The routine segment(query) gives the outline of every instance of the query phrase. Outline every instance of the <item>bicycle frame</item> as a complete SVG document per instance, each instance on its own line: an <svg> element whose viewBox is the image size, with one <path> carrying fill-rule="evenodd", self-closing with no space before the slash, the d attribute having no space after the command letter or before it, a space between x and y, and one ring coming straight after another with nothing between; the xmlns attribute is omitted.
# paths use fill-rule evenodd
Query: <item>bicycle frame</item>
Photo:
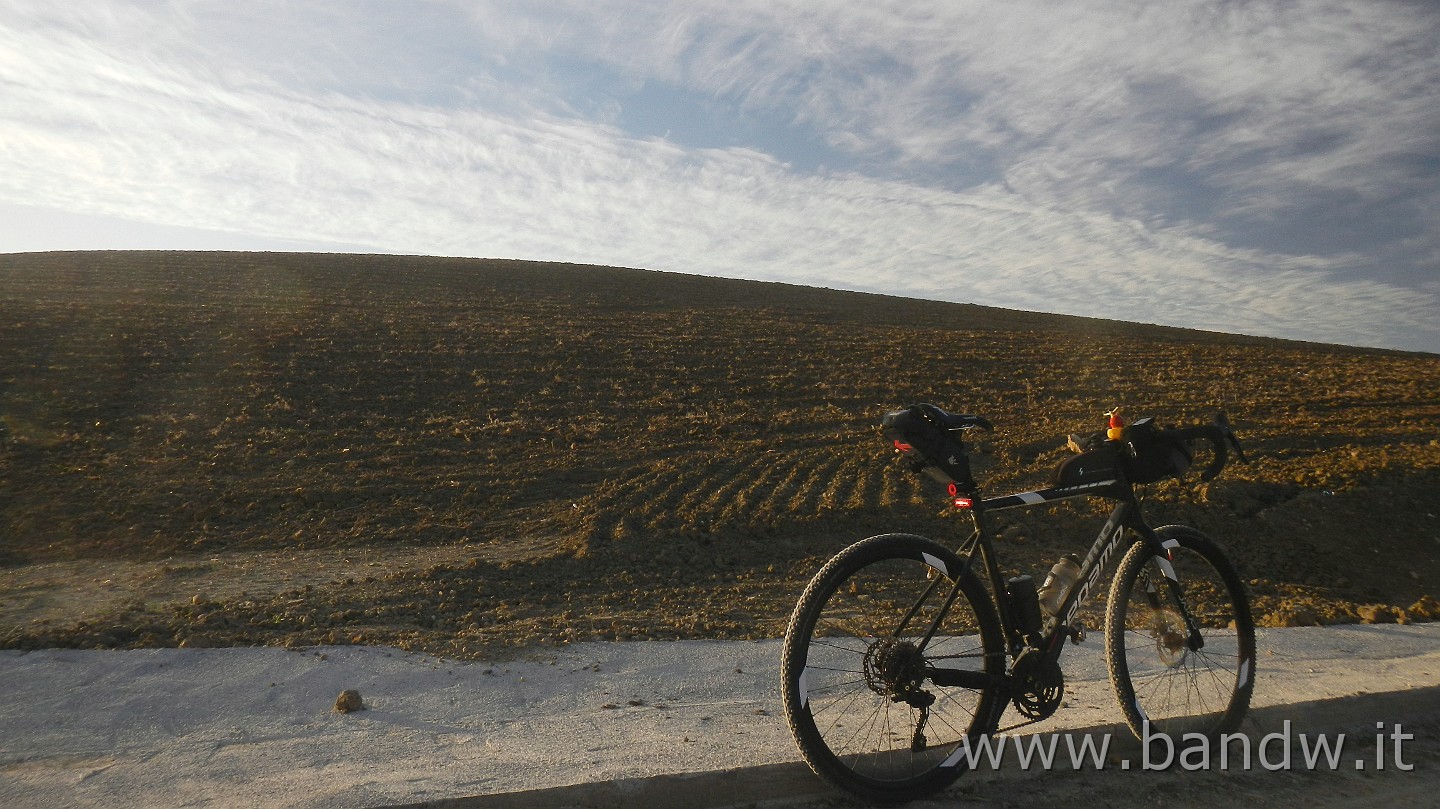
<svg viewBox="0 0 1440 809"><path fill-rule="evenodd" d="M987 511L1020 508L1080 497L1099 497L1117 502L1081 564L1077 582L1066 595L1055 615L1043 624L1037 649L1057 659L1065 638L1071 636L1075 617L1095 586L1103 577L1118 548L1130 546L1127 537L1131 532L1152 547L1162 573L1171 583L1170 592L1187 628L1191 649L1198 649L1202 644L1200 632L1187 607L1173 569L1169 564L1166 544L1144 520L1132 486L1126 480L1118 479L1031 491L980 500L962 496L954 496L954 505L970 514L975 529L956 551L966 564L956 579L968 572L978 556L998 611L1010 658L1017 658L1029 645L1009 598L985 519Z"/></svg>
<svg viewBox="0 0 1440 809"><path fill-rule="evenodd" d="M859 540L831 558L811 579L791 616L781 658L782 693L788 722L806 763L830 784L876 803L902 802L933 794L973 766L974 741L1048 719L1064 706L1065 676L1060 659L1067 638L1080 643L1091 615L1081 611L1110 578L1103 622L1103 654L1125 723L1143 741L1158 727L1163 733L1221 739L1238 728L1252 695L1255 645L1253 620L1242 580L1217 543L1196 529L1179 525L1152 528L1145 519L1136 486L1183 474L1192 457L1189 441L1208 439L1215 455L1200 477L1210 481L1224 468L1228 447L1244 458L1223 414L1199 427L1156 429L1151 419L1140 419L1118 438L1115 412L1106 437L1117 445L1072 435L1071 445L1085 449L1057 469L1057 486L995 497L981 496L957 433L991 424L977 416L950 413L922 403L885 414L881 429L914 472L923 472L949 487L951 504L969 516L973 529L957 526L958 546L899 531ZM1068 570L1077 577L1065 593L1046 589L1040 602L1029 578L1005 579L988 513L1092 496L1107 501L1109 513L1082 561ZM1003 726L1012 707L1017 722Z"/></svg>

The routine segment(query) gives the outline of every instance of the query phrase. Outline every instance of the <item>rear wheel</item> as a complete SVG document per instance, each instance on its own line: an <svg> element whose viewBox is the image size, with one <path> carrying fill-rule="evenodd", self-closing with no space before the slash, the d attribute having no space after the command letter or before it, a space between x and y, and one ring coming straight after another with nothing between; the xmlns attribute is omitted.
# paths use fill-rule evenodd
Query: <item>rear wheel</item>
<svg viewBox="0 0 1440 809"><path fill-rule="evenodd" d="M782 660L782 694L787 719L803 756L813 770L832 785L873 802L894 803L913 800L944 788L966 770L960 746L992 730L998 712L1005 662L999 624L986 590L970 571L961 576L962 561L948 549L923 537L896 534L873 537L851 546L827 562L808 585L794 611L785 637Z"/></svg>
<svg viewBox="0 0 1440 809"><path fill-rule="evenodd" d="M1167 526L1156 531L1168 553L1157 555L1147 542L1133 544L1120 564L1106 607L1106 649L1111 681L1127 722L1134 733L1142 738L1163 733L1178 743L1186 734L1199 733L1212 740L1237 729L1248 707L1254 683L1255 633L1247 596L1238 575L1218 547L1200 532L1183 526ZM1198 637L1190 637L1185 612L1198 630Z"/></svg>

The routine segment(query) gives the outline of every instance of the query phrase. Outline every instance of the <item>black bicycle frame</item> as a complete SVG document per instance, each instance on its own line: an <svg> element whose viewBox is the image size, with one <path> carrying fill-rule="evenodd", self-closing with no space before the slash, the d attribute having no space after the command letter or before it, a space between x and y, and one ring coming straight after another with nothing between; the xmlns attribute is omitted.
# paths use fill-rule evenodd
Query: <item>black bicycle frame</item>
<svg viewBox="0 0 1440 809"><path fill-rule="evenodd" d="M1076 497L1097 497L1118 501L1081 564L1077 582L1066 595L1055 615L1047 620L1041 630L1040 648L1057 657L1061 643L1069 634L1077 613L1105 572L1118 550L1129 547L1128 535L1132 532L1150 545L1160 563L1162 574L1171 581L1170 593L1188 628L1192 648L1200 647L1200 633L1185 603L1181 589L1168 559L1168 547L1144 520L1132 486L1126 480L1118 479L1031 491L980 500L957 496L955 506L970 512L975 530L956 552L965 560L956 582L968 571L978 555L996 603L1011 657L1017 656L1027 644L1007 591L984 520L988 511L1032 506Z"/></svg>

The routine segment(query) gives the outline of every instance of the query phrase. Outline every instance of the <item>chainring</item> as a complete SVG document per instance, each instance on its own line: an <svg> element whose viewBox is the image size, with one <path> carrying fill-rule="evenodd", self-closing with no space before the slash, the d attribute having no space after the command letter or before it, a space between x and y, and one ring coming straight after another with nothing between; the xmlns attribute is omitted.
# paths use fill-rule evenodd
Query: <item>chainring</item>
<svg viewBox="0 0 1440 809"><path fill-rule="evenodd" d="M1058 662L1037 649L1028 649L1017 658L1012 669L1014 688L1011 700L1017 711L1028 719L1038 721L1051 717L1061 705L1064 693L1064 676Z"/></svg>

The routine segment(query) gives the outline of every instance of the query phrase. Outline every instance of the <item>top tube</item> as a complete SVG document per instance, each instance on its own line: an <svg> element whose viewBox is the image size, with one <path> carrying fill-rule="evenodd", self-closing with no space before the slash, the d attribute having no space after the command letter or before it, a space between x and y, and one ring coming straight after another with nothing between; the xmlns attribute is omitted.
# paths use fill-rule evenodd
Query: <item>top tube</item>
<svg viewBox="0 0 1440 809"><path fill-rule="evenodd" d="M1120 477L1110 480L1105 480L1067 486L1049 488L984 499L978 505L985 510L996 510L1042 504L1048 502L1079 497L1102 497L1110 499L1124 499L1132 495L1129 486Z"/></svg>

